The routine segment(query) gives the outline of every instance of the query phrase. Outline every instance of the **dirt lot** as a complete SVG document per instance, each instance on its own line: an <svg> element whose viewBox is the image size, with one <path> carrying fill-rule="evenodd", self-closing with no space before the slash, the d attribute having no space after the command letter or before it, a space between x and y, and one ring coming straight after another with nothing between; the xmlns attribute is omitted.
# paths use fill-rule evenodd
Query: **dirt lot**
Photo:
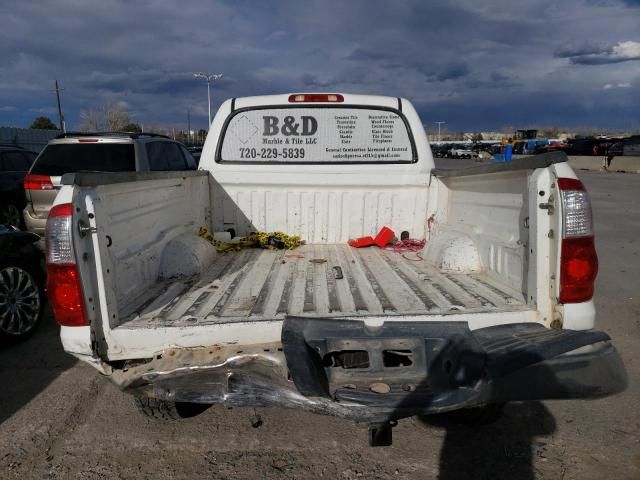
<svg viewBox="0 0 640 480"><path fill-rule="evenodd" d="M640 292L637 281L640 270L640 175L580 172L594 202L600 269L596 296L600 327L613 337L625 360L631 385L623 395L596 401L549 402L507 405L505 417L494 425L474 429L456 425L444 418L405 419L394 430L393 447L370 449L365 427L337 419L281 409L259 409L264 425L253 429L250 420L251 410L214 407L201 416L175 423L155 423L137 414L131 399L62 351L56 329L50 315L36 336L24 344L0 351L0 478L159 479L190 478L325 478L348 479L356 478L593 479L640 479Z"/></svg>

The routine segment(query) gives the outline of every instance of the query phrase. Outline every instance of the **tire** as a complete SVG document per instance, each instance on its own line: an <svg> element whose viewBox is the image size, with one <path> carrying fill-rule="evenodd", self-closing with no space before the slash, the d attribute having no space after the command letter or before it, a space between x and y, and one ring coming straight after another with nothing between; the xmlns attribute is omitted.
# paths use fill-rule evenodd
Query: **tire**
<svg viewBox="0 0 640 480"><path fill-rule="evenodd" d="M0 224L5 224L12 225L21 229L23 229L24 225L22 214L19 208L16 204L10 202L6 202L0 209Z"/></svg>
<svg viewBox="0 0 640 480"><path fill-rule="evenodd" d="M144 416L158 420L175 420L194 417L202 413L210 407L211 405L182 402L176 402L166 401L140 396L135 396L134 401L137 408Z"/></svg>
<svg viewBox="0 0 640 480"><path fill-rule="evenodd" d="M44 288L42 280L32 267L24 265L8 264L0 264L0 341L12 343L26 339L35 331L41 319L44 305Z"/></svg>

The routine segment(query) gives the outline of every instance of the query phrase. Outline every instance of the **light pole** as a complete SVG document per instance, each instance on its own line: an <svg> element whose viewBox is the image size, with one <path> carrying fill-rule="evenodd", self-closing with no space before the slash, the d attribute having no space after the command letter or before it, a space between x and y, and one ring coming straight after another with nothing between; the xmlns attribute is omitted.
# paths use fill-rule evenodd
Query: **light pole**
<svg viewBox="0 0 640 480"><path fill-rule="evenodd" d="M210 85L212 81L216 81L223 77L223 74L216 74L201 72L196 73L192 73L195 78L201 78L206 79L207 83L208 101L208 127L211 123L211 114Z"/></svg>
<svg viewBox="0 0 640 480"><path fill-rule="evenodd" d="M441 124L446 124L446 122L444 121L436 121L438 122L433 122L436 123L438 126L438 142L442 141L441 140Z"/></svg>

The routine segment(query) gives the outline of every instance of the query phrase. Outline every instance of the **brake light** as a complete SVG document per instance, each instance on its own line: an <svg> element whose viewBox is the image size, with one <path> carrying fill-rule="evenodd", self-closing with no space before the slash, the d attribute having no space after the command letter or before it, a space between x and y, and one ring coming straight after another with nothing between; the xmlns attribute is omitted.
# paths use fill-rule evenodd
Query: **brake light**
<svg viewBox="0 0 640 480"><path fill-rule="evenodd" d="M335 102L339 103L344 102L344 97L340 94L291 94L288 99L290 103L306 103L329 102Z"/></svg>
<svg viewBox="0 0 640 480"><path fill-rule="evenodd" d="M94 143L98 142L98 139L88 138L82 138L77 140L79 141L77 142L82 143Z"/></svg>
<svg viewBox="0 0 640 480"><path fill-rule="evenodd" d="M598 260L595 247L591 206L588 194L582 183L578 179L559 178L557 182L564 214L563 219L561 254L560 261L560 289L559 302L564 303L577 303L590 300L593 296L595 279L598 271Z"/></svg>
<svg viewBox="0 0 640 480"><path fill-rule="evenodd" d="M52 208L47 219L46 232L47 289L49 301L56 319L61 326L88 326L81 287L79 271L77 267L72 237L72 220L73 208L72 204L60 204Z"/></svg>
<svg viewBox="0 0 640 480"><path fill-rule="evenodd" d="M23 184L25 190L53 190L54 186L49 175L45 175L29 174L25 176Z"/></svg>

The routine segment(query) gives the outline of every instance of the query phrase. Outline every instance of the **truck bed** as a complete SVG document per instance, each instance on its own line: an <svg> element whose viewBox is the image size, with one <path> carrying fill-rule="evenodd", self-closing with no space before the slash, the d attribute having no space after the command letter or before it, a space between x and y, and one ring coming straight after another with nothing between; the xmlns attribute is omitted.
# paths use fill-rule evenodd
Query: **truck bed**
<svg viewBox="0 0 640 480"><path fill-rule="evenodd" d="M181 281L171 280L158 284L149 293L151 299L136 312L131 312L118 328L153 328L169 326L247 322L278 319L288 315L335 317L375 315L413 315L524 310L528 308L522 294L499 283L482 272L469 274L440 272L414 252L401 253L375 248L355 249L343 244L311 244L289 251L250 249L220 254L212 267L199 278Z"/></svg>

